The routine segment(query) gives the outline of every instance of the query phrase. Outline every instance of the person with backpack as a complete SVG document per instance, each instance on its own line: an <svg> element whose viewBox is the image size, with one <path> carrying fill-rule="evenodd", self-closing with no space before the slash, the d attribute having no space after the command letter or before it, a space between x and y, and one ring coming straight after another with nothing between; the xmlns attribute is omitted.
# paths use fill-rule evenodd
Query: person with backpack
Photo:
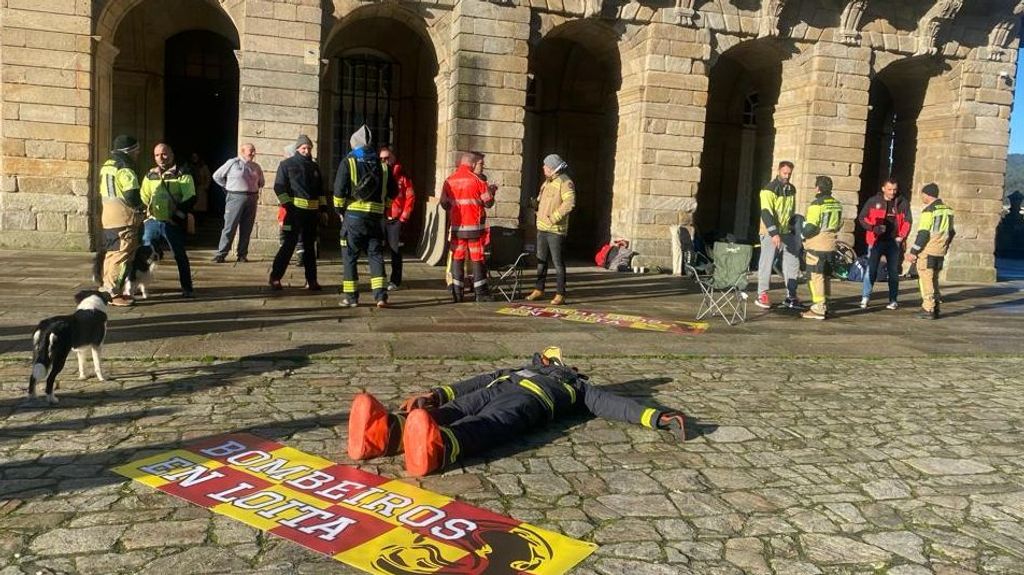
<svg viewBox="0 0 1024 575"><path fill-rule="evenodd" d="M315 251L308 247L315 245L319 220L325 217L326 204L319 165L312 158L313 144L309 137L303 134L297 137L295 154L280 163L277 170L274 186L280 205L286 210L282 225L283 241L274 259L269 281L270 288L275 291L283 289L281 282L300 237L306 248L303 263L307 290L318 291L322 289L318 281Z"/></svg>
<svg viewBox="0 0 1024 575"><path fill-rule="evenodd" d="M879 269L881 257L885 256L887 265L888 301L887 310L898 310L900 264L905 241L911 229L911 218L908 201L898 195L898 183L890 177L884 181L880 192L868 200L862 208L857 220L858 224L866 231L865 238L868 248L868 265L863 280L862 297L860 303L862 309L867 308Z"/></svg>
<svg viewBox="0 0 1024 575"><path fill-rule="evenodd" d="M347 448L350 459L360 461L377 457L404 454L406 472L418 477L453 467L465 459L542 426L547 422L580 413L589 413L601 418L640 425L647 428L670 431L681 441L685 440L685 416L681 412L645 406L630 398L617 395L590 383L588 377L562 362L560 348L550 347L534 355L530 363L478 375L451 385L442 385L407 398L396 412L391 413L375 398L365 391L356 395L349 412Z"/></svg>
<svg viewBox="0 0 1024 575"><path fill-rule="evenodd" d="M386 162L380 159L376 150L370 146L372 134L367 126L363 125L350 136L351 151L339 164L334 185L334 206L342 221L340 238L343 260L342 307L357 307L359 298L358 281L358 260L361 253L366 252L370 270L373 295L377 308L388 308L388 294L383 253L385 241L384 232L384 217L386 208L397 193L397 185Z"/></svg>
<svg viewBox="0 0 1024 575"><path fill-rule="evenodd" d="M828 312L828 301L831 295L831 272L830 267L831 259L836 247L837 235L842 226L843 205L832 196L833 182L829 176L817 176L816 181L816 196L809 206L801 232L804 242L806 267L810 272L809 286L812 298L812 306L800 315L806 319L825 320Z"/></svg>

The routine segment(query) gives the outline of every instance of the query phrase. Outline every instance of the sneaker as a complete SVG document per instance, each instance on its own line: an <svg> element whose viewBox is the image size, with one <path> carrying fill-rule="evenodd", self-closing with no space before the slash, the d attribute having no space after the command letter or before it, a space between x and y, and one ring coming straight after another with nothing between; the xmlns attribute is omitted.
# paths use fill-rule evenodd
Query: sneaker
<svg viewBox="0 0 1024 575"><path fill-rule="evenodd" d="M544 292L540 290L534 289L525 299L528 301L534 301L538 300L542 298L544 294Z"/></svg>
<svg viewBox="0 0 1024 575"><path fill-rule="evenodd" d="M339 307L345 307L354 308L358 306L358 301L350 296L343 296L339 303Z"/></svg>
<svg viewBox="0 0 1024 575"><path fill-rule="evenodd" d="M350 409L348 423L348 441L347 450L350 458L357 461L369 459L383 455L390 442L388 419L388 413L384 406L369 393L364 392L356 395Z"/></svg>
<svg viewBox="0 0 1024 575"><path fill-rule="evenodd" d="M862 297L860 301L860 307L861 309L865 309L868 307L869 299L868 297Z"/></svg>
<svg viewBox="0 0 1024 575"><path fill-rule="evenodd" d="M392 291L396 291L401 288L396 284L392 282L388 282L390 283L387 286L387 291L391 292Z"/></svg>
<svg viewBox="0 0 1024 575"><path fill-rule="evenodd" d="M886 309L891 310L896 310L900 307L899 306L898 302L895 301L891 301L886 307Z"/></svg>
<svg viewBox="0 0 1024 575"><path fill-rule="evenodd" d="M134 305L135 301L133 297L120 295L112 298L111 303L112 306L122 307L126 307Z"/></svg>
<svg viewBox="0 0 1024 575"><path fill-rule="evenodd" d="M216 255L210 260L214 263L225 263L226 259L224 255Z"/></svg>
<svg viewBox="0 0 1024 575"><path fill-rule="evenodd" d="M405 470L412 476L421 477L442 468L445 462L445 443L440 428L425 409L414 409L408 416L403 434L403 444L405 455Z"/></svg>
<svg viewBox="0 0 1024 575"><path fill-rule="evenodd" d="M283 286L280 280L271 278L268 283L272 291L279 291L283 290Z"/></svg>
<svg viewBox="0 0 1024 575"><path fill-rule="evenodd" d="M756 306L765 309L771 309L771 304L767 292L760 292L754 302Z"/></svg>
<svg viewBox="0 0 1024 575"><path fill-rule="evenodd" d="M805 319L826 320L826 314L815 310L812 308L802 312L800 316Z"/></svg>
<svg viewBox="0 0 1024 575"><path fill-rule="evenodd" d="M797 310L803 310L807 308L798 298L787 298L783 301L786 308Z"/></svg>
<svg viewBox="0 0 1024 575"><path fill-rule="evenodd" d="M379 309L385 309L390 307L390 305L387 300L380 300L376 302L376 307Z"/></svg>
<svg viewBox="0 0 1024 575"><path fill-rule="evenodd" d="M556 306L565 304L565 296L561 294L556 294L552 300L551 299L550 305Z"/></svg>

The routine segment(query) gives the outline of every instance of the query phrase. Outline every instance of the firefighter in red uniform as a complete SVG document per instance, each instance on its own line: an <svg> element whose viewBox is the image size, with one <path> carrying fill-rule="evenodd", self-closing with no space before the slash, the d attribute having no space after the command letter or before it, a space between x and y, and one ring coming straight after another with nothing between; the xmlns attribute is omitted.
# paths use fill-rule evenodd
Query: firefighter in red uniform
<svg viewBox="0 0 1024 575"><path fill-rule="evenodd" d="M494 206L494 193L496 186L488 184L480 175L484 162L484 155L477 152L463 152L460 157L458 168L444 183L440 204L449 211L452 285L451 289L453 302L458 303L463 300L464 274L464 262L468 253L472 263L473 285L477 301L493 301L488 288L484 252L486 237L486 208Z"/></svg>
<svg viewBox="0 0 1024 575"><path fill-rule="evenodd" d="M444 385L406 399L397 413L389 413L379 401L366 392L356 395L350 410L348 426L348 453L353 460L363 460L385 455L404 453L406 471L413 476L421 476L453 466L465 457L478 454L493 446L559 417L584 411L603 418L639 424L649 428L668 430L685 440L684 415L678 412L657 410L591 385L586 376L563 364L559 348L548 348L542 353L535 354L531 363L523 367L502 369L470 378L450 386Z"/></svg>
<svg viewBox="0 0 1024 575"><path fill-rule="evenodd" d="M389 146L380 146L379 153L379 160L390 168L392 177L397 186L397 194L393 200L386 214L385 231L385 236L387 247L390 252L391 271L389 283L387 287L388 291L393 291L399 289L402 282L403 262L401 250L401 228L410 220L415 204L415 194L411 180L407 177L402 166Z"/></svg>

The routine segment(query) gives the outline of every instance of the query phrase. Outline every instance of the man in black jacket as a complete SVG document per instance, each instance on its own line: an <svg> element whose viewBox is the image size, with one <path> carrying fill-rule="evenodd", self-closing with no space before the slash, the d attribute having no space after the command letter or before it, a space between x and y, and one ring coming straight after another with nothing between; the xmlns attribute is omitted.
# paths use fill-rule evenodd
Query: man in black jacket
<svg viewBox="0 0 1024 575"><path fill-rule="evenodd" d="M284 274L300 237L304 246L303 261L307 290L318 291L322 289L317 280L317 270L315 244L319 214L324 213L329 209L326 203L319 166L312 158L313 144L308 136L300 135L296 142L296 153L279 164L275 178L274 189L280 203L286 212L282 227L283 241L275 257L268 282L272 290L282 290L281 279Z"/></svg>
<svg viewBox="0 0 1024 575"><path fill-rule="evenodd" d="M370 393L362 392L355 397L349 416L348 453L353 460L363 460L385 455L405 454L405 470L413 476L421 476L450 467L466 456L477 454L501 442L542 425L547 421L577 412L588 412L599 417L637 424L653 429L668 430L685 440L684 415L674 411L659 411L591 385L587 377L562 363L559 348L549 348L542 353L534 354L532 363L519 368L508 368L470 378L450 386L444 385L406 399L401 405L399 413L390 413Z"/></svg>

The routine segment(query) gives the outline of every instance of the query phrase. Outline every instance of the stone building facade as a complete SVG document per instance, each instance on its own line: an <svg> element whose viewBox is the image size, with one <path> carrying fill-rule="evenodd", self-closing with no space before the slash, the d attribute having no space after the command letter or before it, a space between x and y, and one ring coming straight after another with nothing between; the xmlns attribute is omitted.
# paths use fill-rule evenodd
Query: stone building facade
<svg viewBox="0 0 1024 575"><path fill-rule="evenodd" d="M89 250L96 232L98 199L92 182L116 132L134 133L144 144L143 169L152 143L166 139L181 152L199 151L213 166L231 155L239 140L255 142L270 182L284 146L305 132L318 144L316 154L331 177L352 128L367 121L380 141L393 143L420 191L437 191L460 149L482 150L500 196L489 218L493 226L532 228L528 200L540 183L539 162L546 153L558 152L572 164L580 193L569 247L585 256L610 237L629 237L649 264L668 262L668 225L693 223L704 233L755 239L757 190L780 159L794 160L800 205L808 203L816 174L831 175L849 218L886 176L895 176L917 206L916 189L935 181L958 214L959 239L946 269L950 279L993 281L994 233L999 219L1017 53L1017 28L1024 4L1015 0L433 0L174 0L0 0L0 108L0 247ZM257 235L265 249L277 244L276 201L269 187L263 192Z"/></svg>

